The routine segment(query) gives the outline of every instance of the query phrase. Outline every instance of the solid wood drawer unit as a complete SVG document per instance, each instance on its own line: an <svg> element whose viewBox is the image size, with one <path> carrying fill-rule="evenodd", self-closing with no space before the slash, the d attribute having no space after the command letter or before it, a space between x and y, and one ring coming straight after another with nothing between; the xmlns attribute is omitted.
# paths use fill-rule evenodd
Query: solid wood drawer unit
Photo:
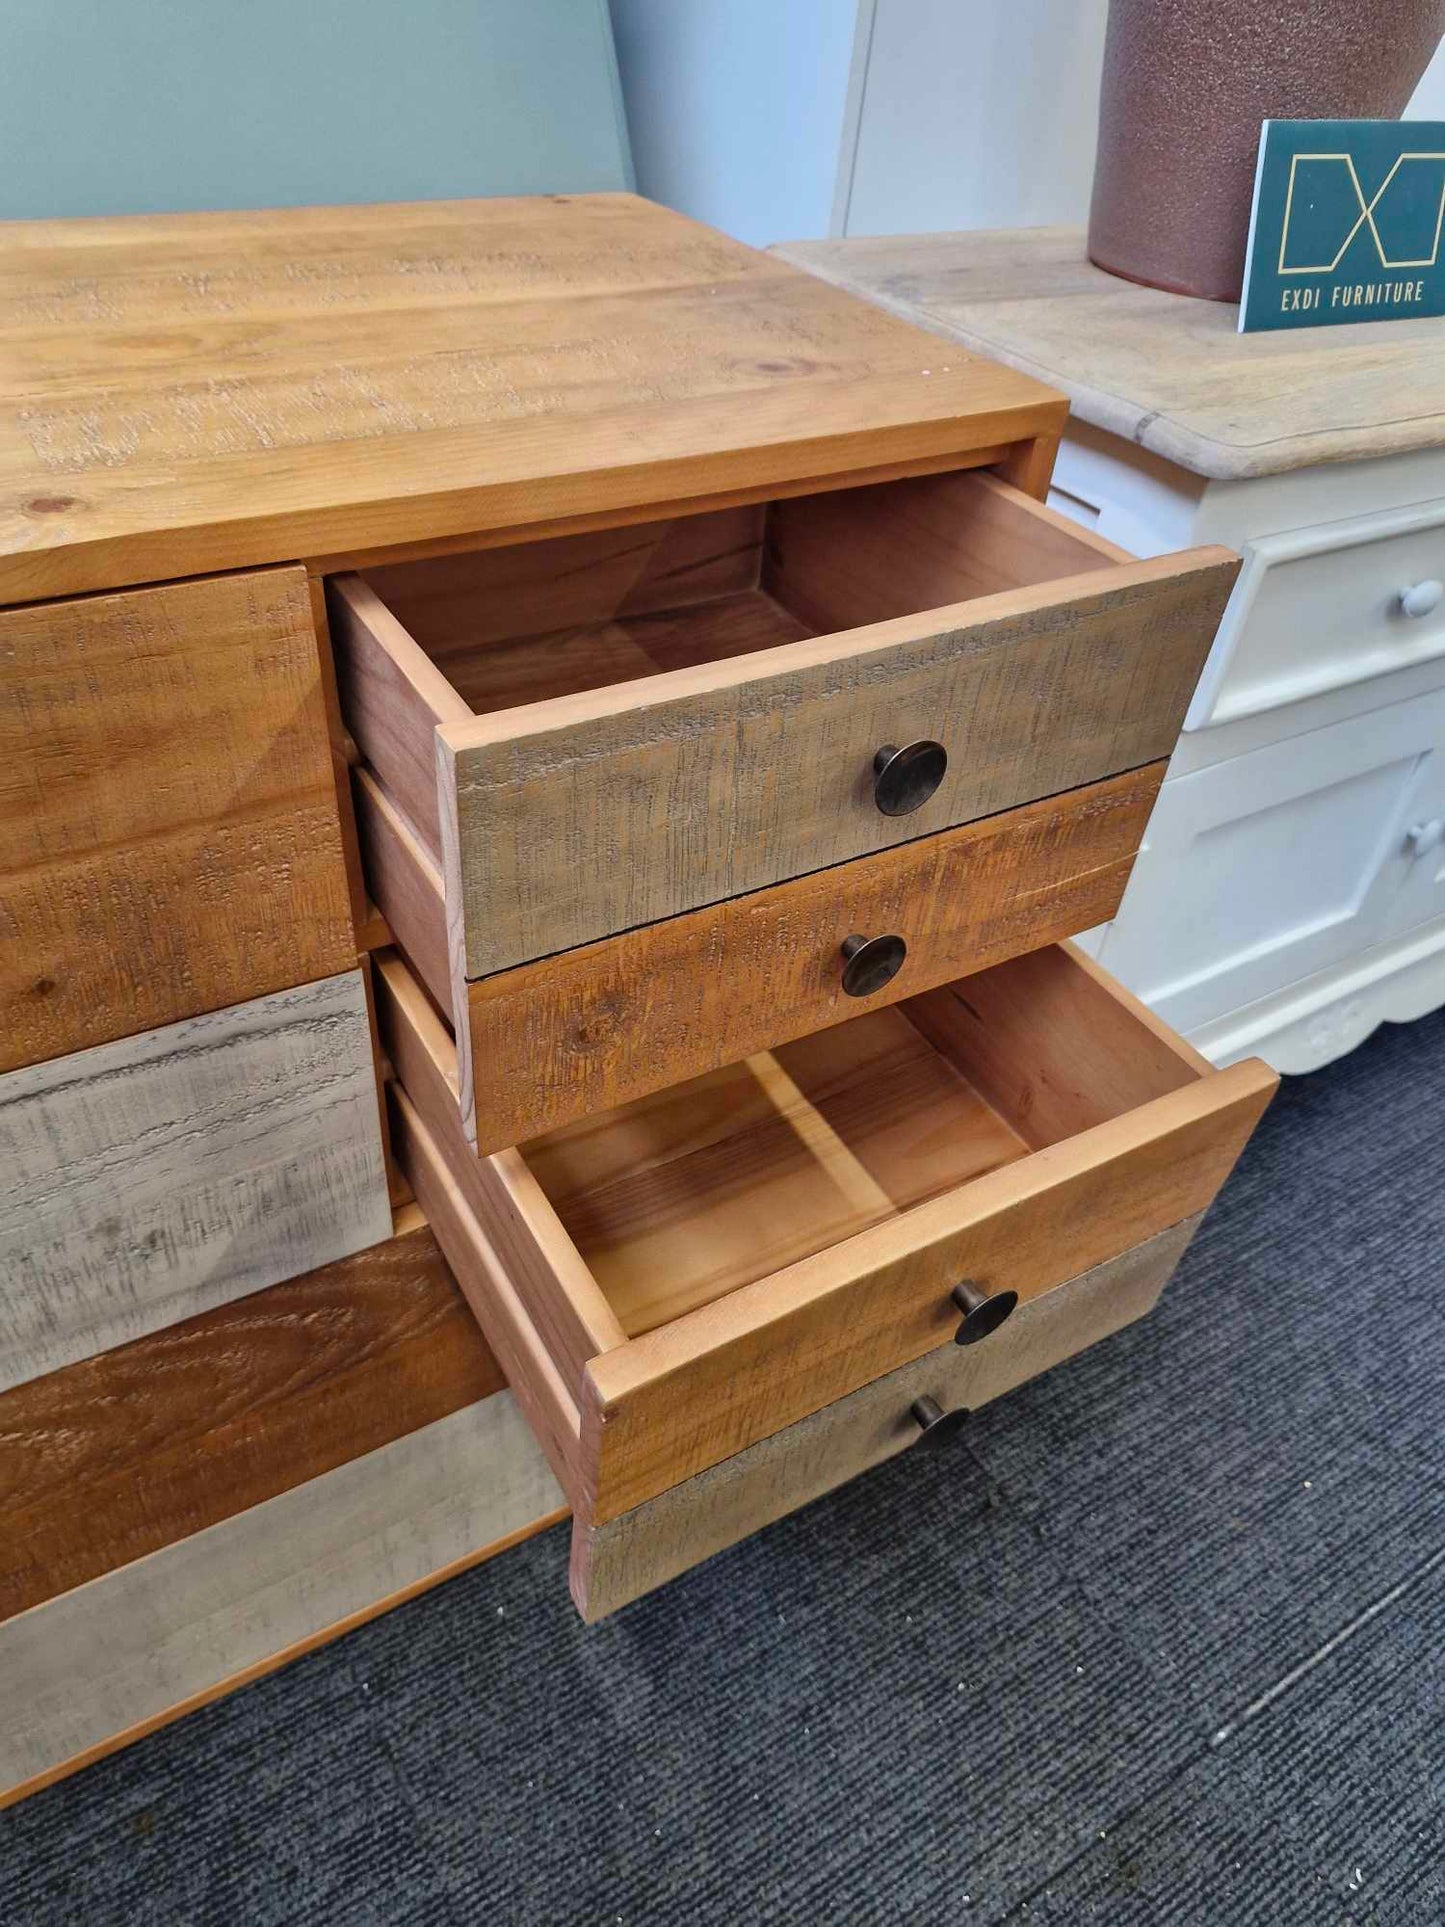
<svg viewBox="0 0 1445 1927"><path fill-rule="evenodd" d="M330 620L346 717L367 766L357 779L372 894L431 991L457 1021L466 1125L488 1149L506 1141L517 1117L490 1111L523 1043L542 1059L549 1103L584 1110L631 1093L600 1058L626 1051L634 1079L644 1058L674 1076L727 1060L729 1040L695 1010L703 979L717 978L722 1001L753 971L776 990L771 1036L739 1020L735 1051L787 1038L828 1019L820 1001L838 996L838 943L904 906L939 942L932 974L911 970L896 995L949 975L948 943L977 923L955 892L988 857L968 838L937 851L916 840L1147 766L1169 754L1238 563L1221 550L1137 563L991 475L967 470L383 568L331 580ZM1071 843L1076 871L1123 864L1139 844L1153 773L1129 790L1060 805L1056 823L1032 818L1044 887L1064 883L1054 839ZM1119 867L1070 921L1021 930L1015 949L1110 916L1126 870ZM648 1000L681 959L695 980L691 1008L653 1006L639 1038L638 965ZM895 857L783 899L766 890L881 851ZM669 931L667 919L752 895L750 910ZM517 976L519 966L591 945L562 978ZM918 744L916 786L877 766L881 751ZM1029 882L1032 852L1005 842L1006 862ZM687 1034L695 1056L672 1065L677 1034ZM511 1028L512 1050L494 1055L497 1027ZM542 1104L530 1129L565 1115Z"/></svg>
<svg viewBox="0 0 1445 1927"><path fill-rule="evenodd" d="M601 1526L946 1343L959 1324L955 1286L1028 1300L1150 1241L1208 1207L1277 1082L1257 1061L1215 1072L1071 947L1049 947L493 1156L476 1157L456 1121L455 1054L445 1027L399 958L383 958L378 973L380 1026L398 1079L393 1134L405 1170L514 1385L527 1397L583 1526Z"/></svg>
<svg viewBox="0 0 1445 1927"><path fill-rule="evenodd" d="M294 567L0 611L0 1071L51 1058L354 967L356 952L312 609L304 571Z"/></svg>

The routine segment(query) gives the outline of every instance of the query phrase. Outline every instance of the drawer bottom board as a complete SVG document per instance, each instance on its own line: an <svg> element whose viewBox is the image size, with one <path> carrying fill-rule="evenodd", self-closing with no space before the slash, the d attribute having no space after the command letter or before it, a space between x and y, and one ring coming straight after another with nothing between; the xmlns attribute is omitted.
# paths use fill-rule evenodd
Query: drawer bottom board
<svg viewBox="0 0 1445 1927"><path fill-rule="evenodd" d="M573 1526L571 1591L584 1620L596 1621L912 1445L919 1435L908 1408L919 1397L931 1396L945 1409L981 1406L1150 1312L1172 1275L1201 1219L1202 1212L1022 1305L999 1331L972 1347L941 1346L610 1521Z"/></svg>

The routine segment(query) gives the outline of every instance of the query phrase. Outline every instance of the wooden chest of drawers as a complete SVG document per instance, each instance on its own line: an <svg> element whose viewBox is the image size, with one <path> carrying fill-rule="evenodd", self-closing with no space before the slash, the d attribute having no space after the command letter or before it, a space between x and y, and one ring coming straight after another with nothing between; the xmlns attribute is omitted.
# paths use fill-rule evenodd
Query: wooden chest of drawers
<svg viewBox="0 0 1445 1927"><path fill-rule="evenodd" d="M457 1032L466 1130L484 1151L840 1020L849 1007L840 946L852 934L901 936L907 957L872 1002L928 989L966 969L1084 927L1116 906L1173 736L1236 569L1220 551L1138 565L991 475L963 470L773 503L339 577L330 586L344 716L366 762L358 778L371 890Z"/></svg>
<svg viewBox="0 0 1445 1927"><path fill-rule="evenodd" d="M411 1187L575 1510L573 1592L594 1618L991 1396L1149 1309L1267 1100L1273 1078L1253 1063L1218 1074L1063 941L1114 913L1238 564L1217 547L1138 561L1042 505L1065 405L1033 380L953 351L805 275L628 196L45 225L8 237L22 296L11 340L26 405L0 425L0 690L5 826L0 843L0 1111L13 1178L0 1212L2 1366L17 1383L380 1242Z"/></svg>

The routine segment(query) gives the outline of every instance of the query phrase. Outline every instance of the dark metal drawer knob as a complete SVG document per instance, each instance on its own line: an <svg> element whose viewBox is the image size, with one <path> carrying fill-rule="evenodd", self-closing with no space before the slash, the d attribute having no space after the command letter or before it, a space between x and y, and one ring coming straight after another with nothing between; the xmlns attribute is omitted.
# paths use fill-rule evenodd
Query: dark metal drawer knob
<svg viewBox="0 0 1445 1927"><path fill-rule="evenodd" d="M887 744L876 752L873 763L875 776L874 795L878 811L889 816L898 816L914 812L933 796L942 781L947 768L947 752L940 742L921 740L902 747Z"/></svg>
<svg viewBox="0 0 1445 1927"><path fill-rule="evenodd" d="M860 935L849 935L842 943L841 952L845 961L842 977L842 988L849 997L867 997L882 989L896 976L907 955L907 944L900 935L890 934L866 938Z"/></svg>
<svg viewBox="0 0 1445 1927"><path fill-rule="evenodd" d="M910 1415L920 1429L919 1445L934 1448L945 1445L963 1429L972 1414L966 1407L945 1411L932 1396L925 1395L913 1401L910 1407Z"/></svg>
<svg viewBox="0 0 1445 1927"><path fill-rule="evenodd" d="M950 1295L953 1303L964 1316L955 1335L955 1342L961 1346L976 1343L996 1330L1010 1317L1018 1302L1017 1291L1006 1290L990 1295L971 1280L964 1280L955 1287Z"/></svg>

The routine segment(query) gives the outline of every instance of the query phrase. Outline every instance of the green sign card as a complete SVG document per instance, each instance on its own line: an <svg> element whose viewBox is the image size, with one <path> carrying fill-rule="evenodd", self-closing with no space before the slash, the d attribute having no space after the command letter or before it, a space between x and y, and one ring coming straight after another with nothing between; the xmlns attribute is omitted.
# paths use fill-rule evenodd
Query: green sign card
<svg viewBox="0 0 1445 1927"><path fill-rule="evenodd" d="M1445 213L1445 123L1420 121L1266 120L1262 127L1239 325L1241 332L1445 314L1445 265L1441 256L1442 217Z"/></svg>

